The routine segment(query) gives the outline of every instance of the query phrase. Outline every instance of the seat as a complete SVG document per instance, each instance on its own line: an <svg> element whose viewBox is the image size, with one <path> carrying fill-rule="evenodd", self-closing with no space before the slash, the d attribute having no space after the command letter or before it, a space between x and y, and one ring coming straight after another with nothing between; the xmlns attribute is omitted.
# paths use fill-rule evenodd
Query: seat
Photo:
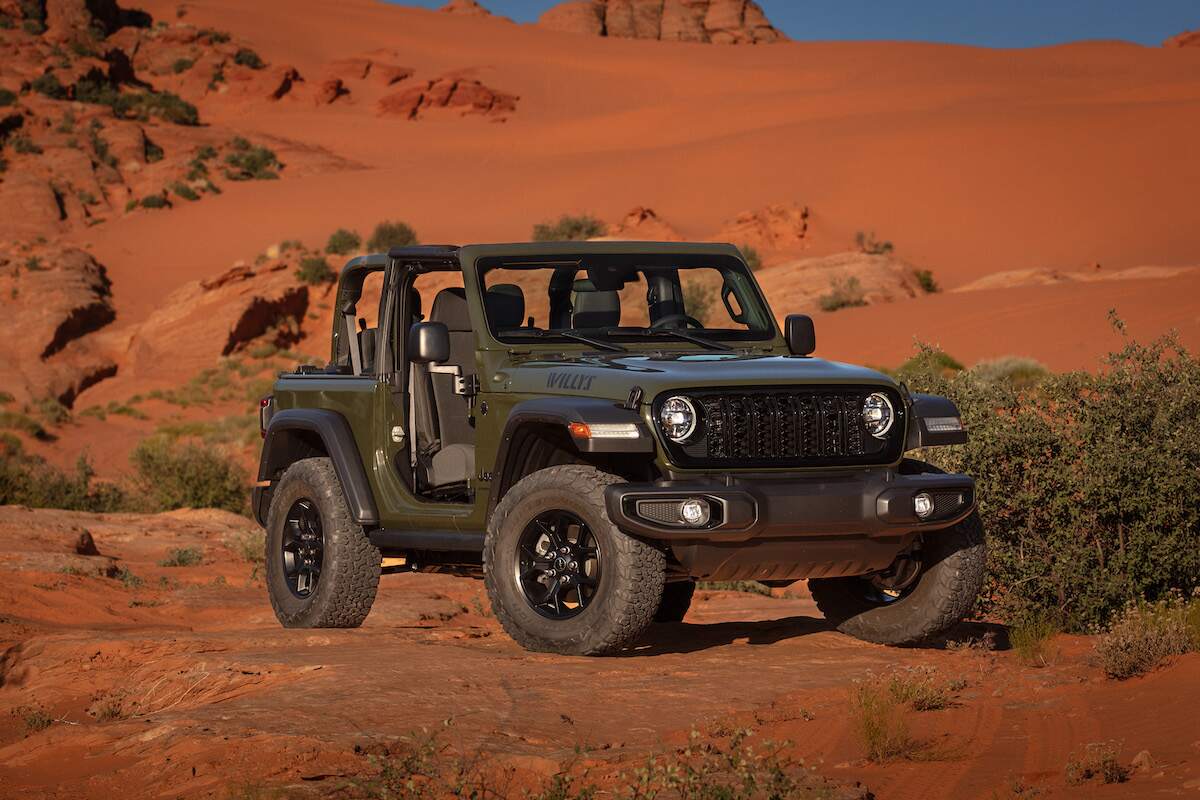
<svg viewBox="0 0 1200 800"><path fill-rule="evenodd" d="M465 398L455 392L455 375L430 371L428 365L420 365L414 372L414 421L418 464L428 487L436 490L467 483L474 473L474 446L475 432L470 423L469 408ZM449 332L450 356L441 366L457 366L465 379L475 374L474 341L465 293L462 288L448 288L440 291L434 299L429 321L443 323Z"/></svg>
<svg viewBox="0 0 1200 800"><path fill-rule="evenodd" d="M618 327L621 317L621 310L618 292L614 290L596 290L590 280L577 280L573 288L574 296L571 313L571 328L601 328Z"/></svg>
<svg viewBox="0 0 1200 800"><path fill-rule="evenodd" d="M493 331L509 330L522 327L525 323L525 300L522 288L515 284L498 284L488 289L484 296L485 310L491 327Z"/></svg>

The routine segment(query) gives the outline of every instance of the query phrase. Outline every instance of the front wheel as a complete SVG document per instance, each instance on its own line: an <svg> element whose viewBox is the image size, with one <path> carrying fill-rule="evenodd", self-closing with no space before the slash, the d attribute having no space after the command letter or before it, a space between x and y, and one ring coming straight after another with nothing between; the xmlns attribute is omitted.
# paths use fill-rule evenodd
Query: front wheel
<svg viewBox="0 0 1200 800"><path fill-rule="evenodd" d="M886 645L909 645L921 643L945 633L969 615L983 584L985 561L984 531L976 512L954 526L924 535L918 550L901 555L889 571L881 575L809 580L808 588L819 609L842 632L863 640Z"/></svg>
<svg viewBox="0 0 1200 800"><path fill-rule="evenodd" d="M513 639L528 650L578 655L594 655L615 652L635 641L651 622L662 598L666 561L662 551L624 534L607 518L603 490L622 479L587 466L571 465L547 468L523 478L506 493L496 509L486 535L483 559L485 583L496 617Z"/></svg>

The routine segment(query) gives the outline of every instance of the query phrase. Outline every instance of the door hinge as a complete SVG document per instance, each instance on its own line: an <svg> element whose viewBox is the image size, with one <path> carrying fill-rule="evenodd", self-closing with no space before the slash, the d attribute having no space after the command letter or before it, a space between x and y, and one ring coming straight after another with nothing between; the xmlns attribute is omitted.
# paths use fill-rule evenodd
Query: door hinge
<svg viewBox="0 0 1200 800"><path fill-rule="evenodd" d="M391 440L396 444L403 444L406 436L405 430L400 426L394 426L391 430Z"/></svg>

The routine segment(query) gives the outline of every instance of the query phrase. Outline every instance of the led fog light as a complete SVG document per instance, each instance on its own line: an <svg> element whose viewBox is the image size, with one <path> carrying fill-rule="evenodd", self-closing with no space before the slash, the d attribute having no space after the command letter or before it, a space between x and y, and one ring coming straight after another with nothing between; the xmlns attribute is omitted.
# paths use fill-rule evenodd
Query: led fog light
<svg viewBox="0 0 1200 800"><path fill-rule="evenodd" d="M705 500L699 499L690 499L683 502L680 507L680 515L683 522L690 526L701 526L707 524L710 518L710 510L709 505Z"/></svg>
<svg viewBox="0 0 1200 800"><path fill-rule="evenodd" d="M924 491L914 496L913 502L916 515L921 519L925 519L932 515L934 511L934 504L932 496Z"/></svg>

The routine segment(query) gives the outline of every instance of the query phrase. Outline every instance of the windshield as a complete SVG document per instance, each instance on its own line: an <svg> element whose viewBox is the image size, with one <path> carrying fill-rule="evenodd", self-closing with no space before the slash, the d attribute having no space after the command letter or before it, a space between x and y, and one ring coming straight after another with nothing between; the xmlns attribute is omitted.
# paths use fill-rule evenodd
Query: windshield
<svg viewBox="0 0 1200 800"><path fill-rule="evenodd" d="M775 324L745 265L733 256L657 255L590 255L569 259L485 259L479 263L488 323L493 335L504 342L525 341L531 338L554 338L578 341L626 341L672 339L700 344L723 341L760 341L775 337Z"/></svg>

